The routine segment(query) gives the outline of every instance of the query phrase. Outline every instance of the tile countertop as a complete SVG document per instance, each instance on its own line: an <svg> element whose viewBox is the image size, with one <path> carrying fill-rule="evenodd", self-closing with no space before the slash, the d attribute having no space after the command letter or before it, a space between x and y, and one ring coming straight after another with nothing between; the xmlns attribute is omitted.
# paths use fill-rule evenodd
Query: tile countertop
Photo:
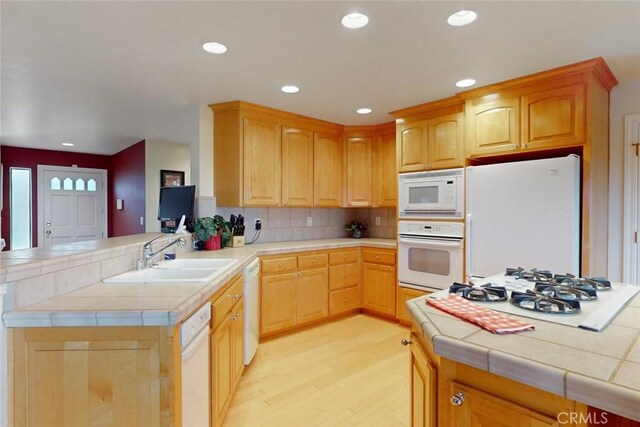
<svg viewBox="0 0 640 427"><path fill-rule="evenodd" d="M234 275L242 272L243 268L257 256L284 253L337 248L366 246L388 248L396 248L396 241L392 239L364 238L360 239L340 238L333 239L279 242L247 245L241 248L226 248L216 251L191 252L180 258L231 258L239 261L227 268L211 282L205 285L199 284L107 284L101 282L21 308L3 314L2 319L6 327L111 326L167 326L177 324L202 305ZM126 245L134 243L126 241Z"/></svg>
<svg viewBox="0 0 640 427"><path fill-rule="evenodd" d="M415 324L419 325L426 339L432 343L435 353L452 360L523 383L635 420L640 422L640 293L624 308L602 332L595 332L534 319L521 318L536 325L536 330L506 335L496 335L427 305L424 297L408 300L407 306L411 313Z"/></svg>

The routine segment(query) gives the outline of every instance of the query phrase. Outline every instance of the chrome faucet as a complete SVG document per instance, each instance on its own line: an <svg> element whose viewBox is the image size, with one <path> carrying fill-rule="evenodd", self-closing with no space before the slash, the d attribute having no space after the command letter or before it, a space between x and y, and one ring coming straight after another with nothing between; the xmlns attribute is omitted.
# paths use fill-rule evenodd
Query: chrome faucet
<svg viewBox="0 0 640 427"><path fill-rule="evenodd" d="M153 261L157 256L161 255L163 251L175 245L181 247L185 245L185 240L181 237L176 240L172 241L170 236L168 245L154 252L152 248L152 242L164 236L159 236L145 243L143 247L143 252L142 259L140 259L137 266L139 270L154 265Z"/></svg>

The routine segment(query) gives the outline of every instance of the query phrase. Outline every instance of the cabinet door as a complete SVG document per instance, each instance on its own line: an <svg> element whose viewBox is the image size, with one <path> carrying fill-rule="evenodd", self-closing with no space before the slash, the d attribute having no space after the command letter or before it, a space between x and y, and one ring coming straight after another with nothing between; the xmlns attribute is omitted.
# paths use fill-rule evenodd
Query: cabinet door
<svg viewBox="0 0 640 427"><path fill-rule="evenodd" d="M443 116L435 119L429 120L428 125L429 132L428 143L428 165L429 169L440 169L460 167L464 166L464 152L463 137L464 131L463 124L462 113Z"/></svg>
<svg viewBox="0 0 640 427"><path fill-rule="evenodd" d="M245 117L243 123L244 163L243 185L244 189L244 206L279 206L281 202L281 144L280 125L276 123Z"/></svg>
<svg viewBox="0 0 640 427"><path fill-rule="evenodd" d="M231 379L232 389L235 389L241 377L244 366L243 358L244 346L243 336L244 330L244 301L242 298L234 308L231 313L230 335L231 345Z"/></svg>
<svg viewBox="0 0 640 427"><path fill-rule="evenodd" d="M450 427L474 426L483 427L503 427L518 426L527 427L560 426L558 419L534 411L526 407L484 392L469 386L453 382L451 386L452 395L464 396L463 402L459 405L451 407Z"/></svg>
<svg viewBox="0 0 640 427"><path fill-rule="evenodd" d="M386 133L377 136L374 147L373 154L373 184L374 196L373 207L393 207L397 205L397 190L398 186L397 182L396 163L396 140L395 129L390 132Z"/></svg>
<svg viewBox="0 0 640 427"><path fill-rule="evenodd" d="M437 417L437 372L435 367L431 362L422 348L416 336L411 333L411 339L412 343L411 348L411 408L410 412L411 420L411 426L416 427L436 427Z"/></svg>
<svg viewBox="0 0 640 427"><path fill-rule="evenodd" d="M395 316L395 299L396 289L395 268L390 266L367 263L363 263L363 298L362 307L378 313Z"/></svg>
<svg viewBox="0 0 640 427"><path fill-rule="evenodd" d="M397 133L397 154L397 166L398 172L404 172L421 171L427 169L427 147L428 129L427 120L417 122L407 123L398 126Z"/></svg>
<svg viewBox="0 0 640 427"><path fill-rule="evenodd" d="M222 416L226 408L227 402L231 393L232 385L231 356L231 343L230 324L229 317L221 324L214 332L210 340L211 352L212 394L211 398L212 404L212 416L215 417L213 425L221 425Z"/></svg>
<svg viewBox="0 0 640 427"><path fill-rule="evenodd" d="M519 98L507 98L492 102L480 103L476 105L472 102L467 102L466 108L467 112L467 155L472 156L487 155L519 150Z"/></svg>
<svg viewBox="0 0 640 427"><path fill-rule="evenodd" d="M561 88L556 88L523 96L521 100L522 110L522 149L538 149L560 147L581 144L585 143L585 84L580 84Z"/></svg>
<svg viewBox="0 0 640 427"><path fill-rule="evenodd" d="M314 133L314 164L313 168L314 178L313 186L314 196L314 206L321 207L338 207L342 206L343 200L343 146L341 137L337 135Z"/></svg>
<svg viewBox="0 0 640 427"><path fill-rule="evenodd" d="M297 273L296 283L297 297L296 295L297 315L297 324L302 324L328 316L328 272L327 268L318 268L320 269L307 270Z"/></svg>
<svg viewBox="0 0 640 427"><path fill-rule="evenodd" d="M277 275L262 277L261 284L261 334L278 331L284 329L295 326L296 322L296 306L294 302L296 299L296 282L295 273Z"/></svg>
<svg viewBox="0 0 640 427"><path fill-rule="evenodd" d="M349 137L347 140L347 205L352 207L365 206L371 206L372 202L372 157L373 137Z"/></svg>
<svg viewBox="0 0 640 427"><path fill-rule="evenodd" d="M313 190L313 132L308 130L286 127L282 127L282 206L295 207L312 206Z"/></svg>
<svg viewBox="0 0 640 427"><path fill-rule="evenodd" d="M397 289L397 296L396 313L398 320L402 323L407 324L411 324L412 318L406 307L406 301L415 298L419 297L428 293L428 292L398 286Z"/></svg>

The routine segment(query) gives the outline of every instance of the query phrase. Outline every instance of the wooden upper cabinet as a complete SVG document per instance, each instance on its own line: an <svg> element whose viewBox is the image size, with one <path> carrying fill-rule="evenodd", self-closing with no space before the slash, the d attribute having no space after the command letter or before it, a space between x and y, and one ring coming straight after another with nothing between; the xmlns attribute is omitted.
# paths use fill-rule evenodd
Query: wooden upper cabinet
<svg viewBox="0 0 640 427"><path fill-rule="evenodd" d="M451 114L429 120L428 125L428 169L439 169L460 167L464 166L464 125L462 112L455 114Z"/></svg>
<svg viewBox="0 0 640 427"><path fill-rule="evenodd" d="M314 164L314 145L313 131L282 126L282 206L287 207L299 207L312 206L313 202Z"/></svg>
<svg viewBox="0 0 640 427"><path fill-rule="evenodd" d="M374 143L372 180L373 184L373 207L393 207L397 205L397 182L396 159L396 139L395 126L385 126L378 129Z"/></svg>
<svg viewBox="0 0 640 427"><path fill-rule="evenodd" d="M367 206L371 206L372 202L372 162L373 136L351 136L346 138L347 176L347 205L351 207Z"/></svg>
<svg viewBox="0 0 640 427"><path fill-rule="evenodd" d="M427 157L428 156L427 149L428 128L426 120L405 123L397 126L397 164L398 172L408 172L425 170L428 168Z"/></svg>
<svg viewBox="0 0 640 427"><path fill-rule="evenodd" d="M316 132L314 135L313 172L313 197L314 199L313 206L318 207L338 207L342 206L343 196L343 144L341 135Z"/></svg>
<svg viewBox="0 0 640 427"><path fill-rule="evenodd" d="M521 99L522 125L522 149L538 149L569 146L585 143L585 95L586 87L584 83L565 87L545 90L525 95Z"/></svg>
<svg viewBox="0 0 640 427"><path fill-rule="evenodd" d="M506 97L497 101L485 102L479 101L467 102L467 156L475 156L520 150L519 113L520 106L518 97Z"/></svg>
<svg viewBox="0 0 640 427"><path fill-rule="evenodd" d="M342 126L242 101L232 101L209 106L214 111L214 181L216 202L219 206L308 207L314 206L316 200L320 200L319 206L343 206L343 156ZM314 200L314 185L318 185L318 199Z"/></svg>
<svg viewBox="0 0 640 427"><path fill-rule="evenodd" d="M281 132L279 123L245 117L243 121L244 145L244 206L279 206L281 202Z"/></svg>

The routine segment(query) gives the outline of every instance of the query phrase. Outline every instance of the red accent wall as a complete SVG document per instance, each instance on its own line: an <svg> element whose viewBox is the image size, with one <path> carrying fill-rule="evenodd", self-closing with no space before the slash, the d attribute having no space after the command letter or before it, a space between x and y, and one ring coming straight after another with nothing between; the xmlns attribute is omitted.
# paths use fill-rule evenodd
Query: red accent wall
<svg viewBox="0 0 640 427"><path fill-rule="evenodd" d="M2 228L1 232L7 243L6 250L10 250L10 224L9 193L9 168L14 167L31 168L32 190L32 246L37 247L38 226L37 221L37 165L65 166L69 167L73 166L100 169L106 169L110 177L111 156L49 150L33 149L8 146L1 146L0 156L3 166L3 195ZM109 212L110 200L107 207ZM109 219L109 226L113 222Z"/></svg>
<svg viewBox="0 0 640 427"><path fill-rule="evenodd" d="M110 203L109 237L145 233L145 226L140 224L140 217L145 217L145 141L143 140L111 156L112 166L110 177ZM123 199L123 210L117 210L116 204L116 199Z"/></svg>
<svg viewBox="0 0 640 427"><path fill-rule="evenodd" d="M107 233L109 237L145 233L144 225L140 225L139 216L145 216L145 141L143 140L111 156L50 150L35 149L7 146L0 146L0 156L3 166L3 194L2 226L1 233L7 244L6 250L11 250L10 243L9 171L11 167L31 168L32 178L32 245L36 248L38 235L37 212L38 207L37 194L37 165L63 166L70 167L74 165L85 168L103 169L107 170L108 191L107 200L108 229ZM116 198L124 199L124 210L116 210Z"/></svg>

